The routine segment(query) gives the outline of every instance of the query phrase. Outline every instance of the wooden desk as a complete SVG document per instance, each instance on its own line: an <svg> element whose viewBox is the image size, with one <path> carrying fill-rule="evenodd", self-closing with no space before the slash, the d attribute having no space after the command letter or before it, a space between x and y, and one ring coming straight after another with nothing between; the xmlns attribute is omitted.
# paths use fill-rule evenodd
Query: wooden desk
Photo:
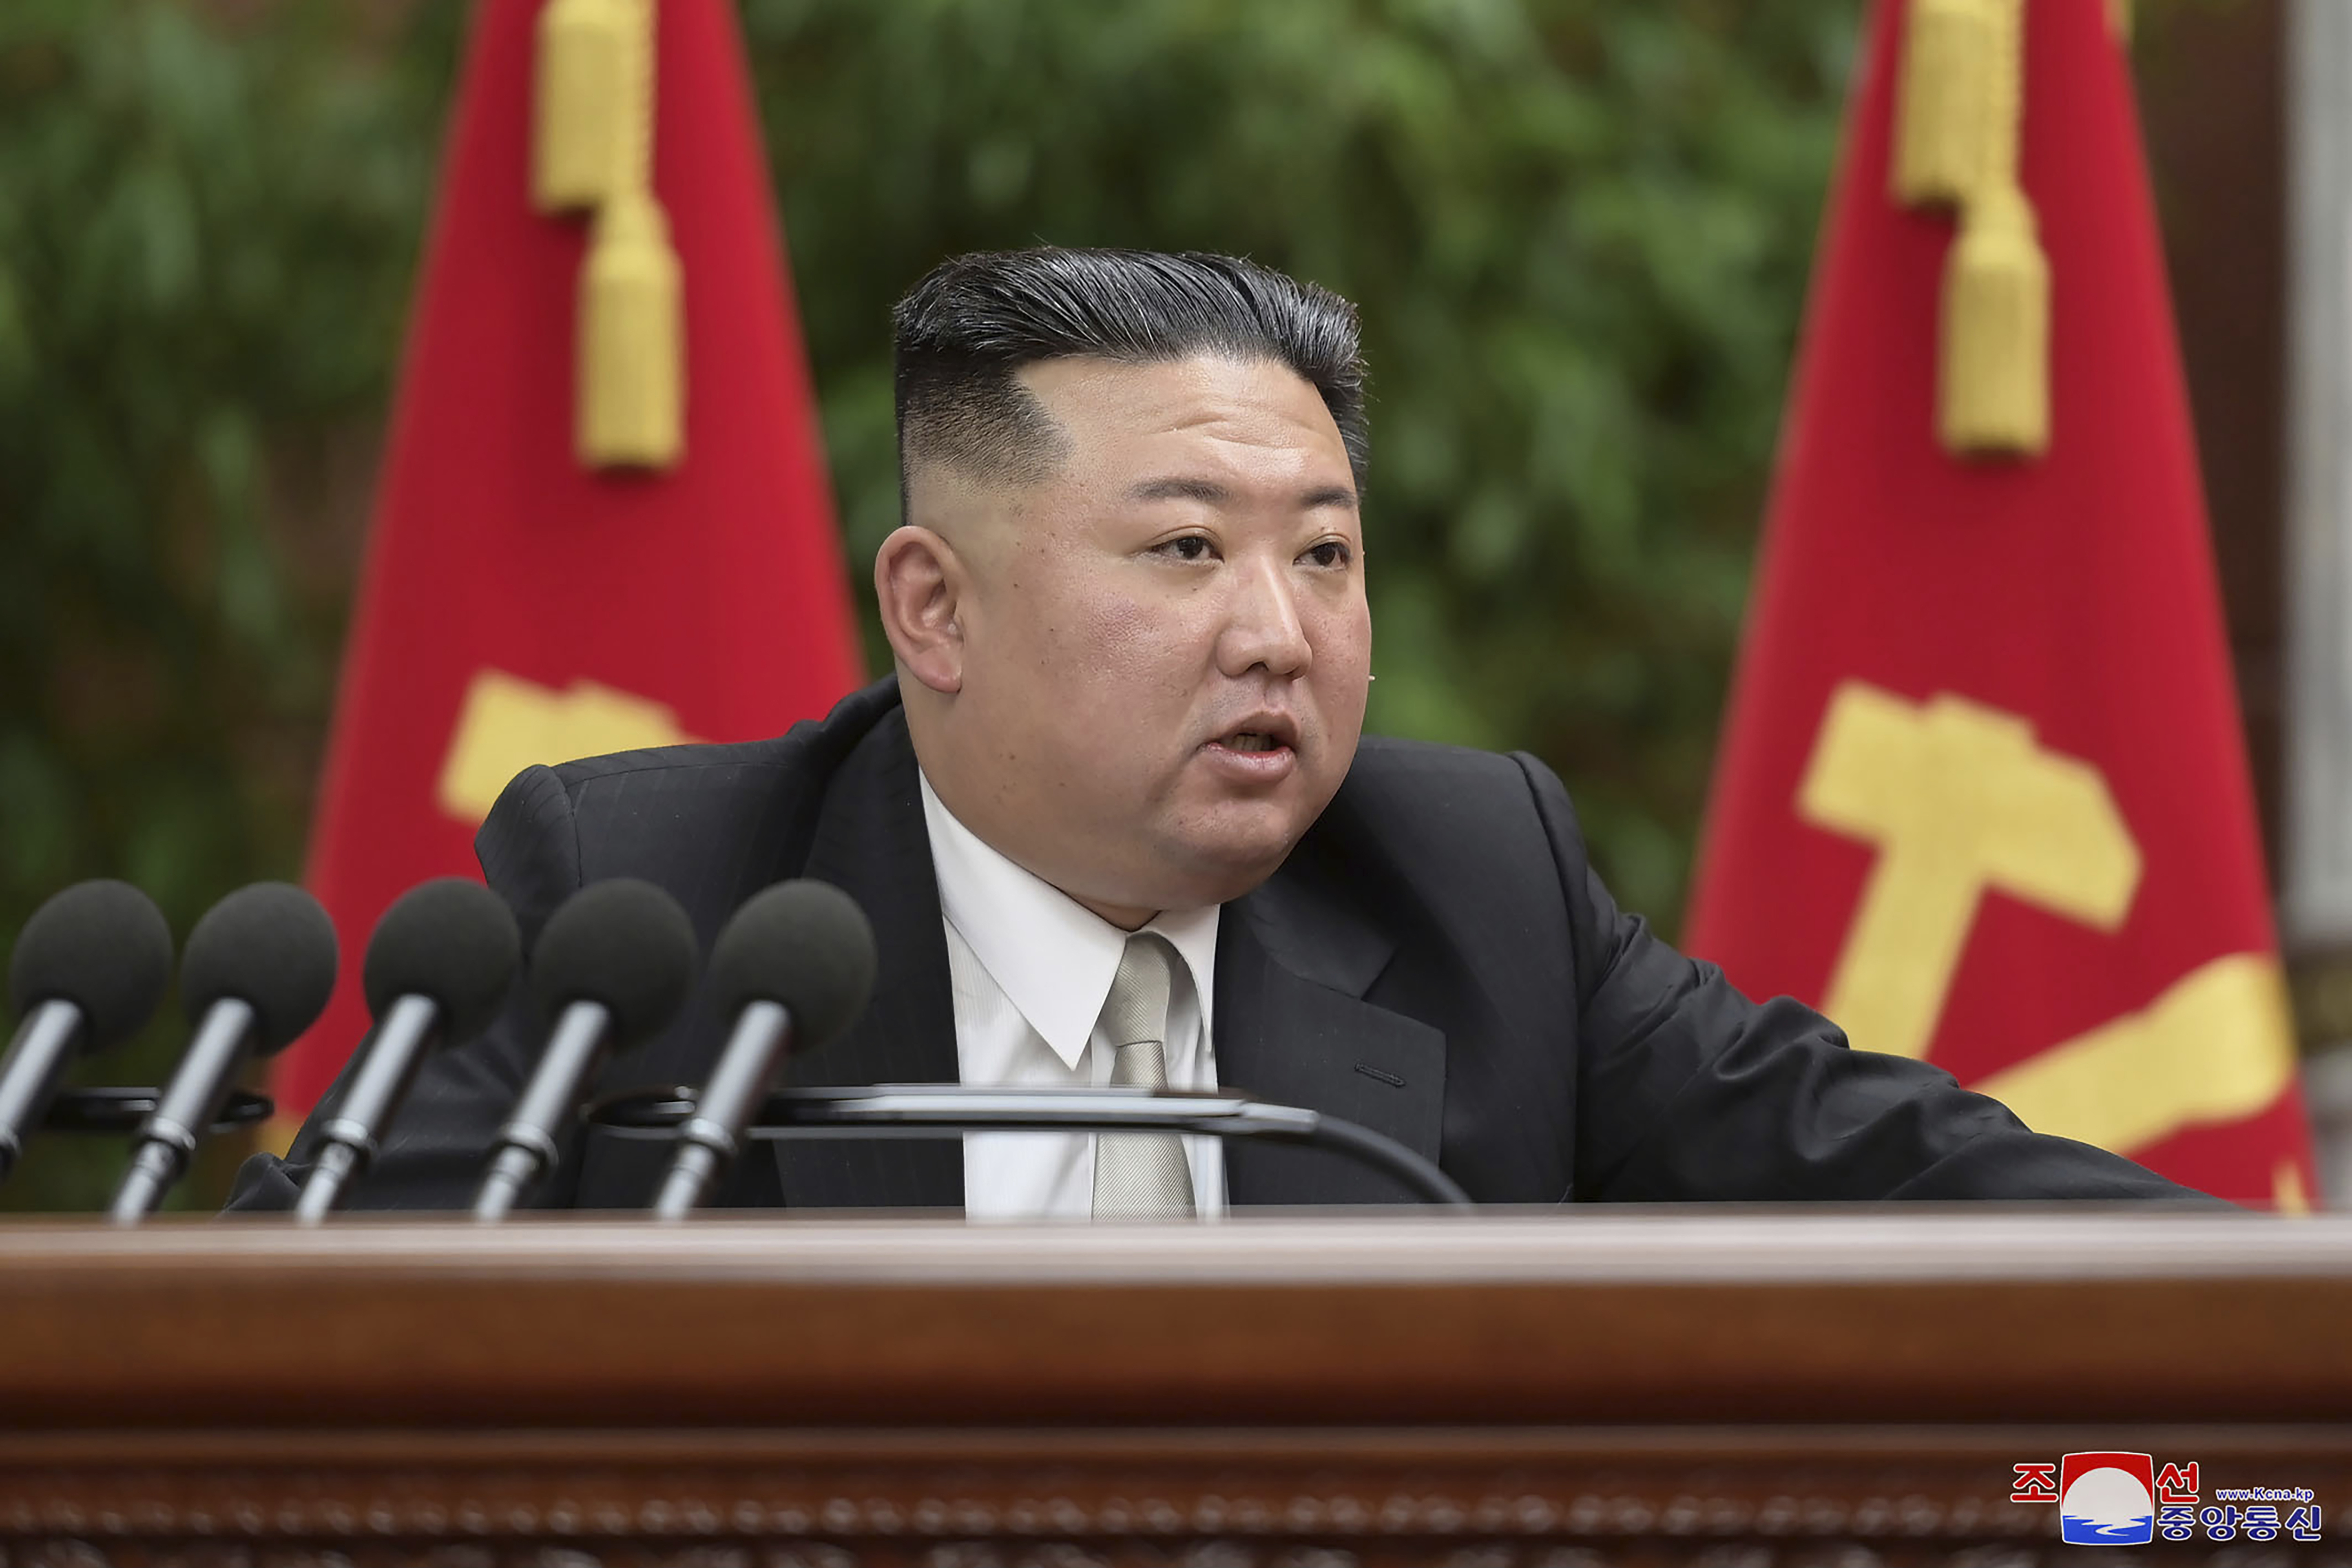
<svg viewBox="0 0 2352 1568"><path fill-rule="evenodd" d="M0 1228L0 1563L316 1559L489 1564L562 1549L613 1562L750 1568L824 1563L1110 1563L1553 1564L1699 1560L1727 1567L1944 1561L2010 1568L2057 1554L2055 1507L2009 1502L2012 1465L2110 1448L2200 1463L2203 1487L2310 1486L2332 1531L2352 1500L2352 1220L2086 1213L2033 1216L1881 1208L1851 1215L1606 1213L1243 1220L1171 1227L1047 1227L813 1218L682 1226L587 1219L515 1226L351 1222L308 1233L274 1221L176 1223L131 1232L40 1221ZM2347 1549L2279 1541L2261 1561L2339 1562ZM2136 1548L2170 1562L2221 1548Z"/></svg>

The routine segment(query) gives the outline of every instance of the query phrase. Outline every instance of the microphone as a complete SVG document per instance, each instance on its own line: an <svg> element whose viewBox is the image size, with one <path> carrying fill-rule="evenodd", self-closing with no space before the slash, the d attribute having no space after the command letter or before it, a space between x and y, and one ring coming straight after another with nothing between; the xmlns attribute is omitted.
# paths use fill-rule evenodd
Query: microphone
<svg viewBox="0 0 2352 1568"><path fill-rule="evenodd" d="M319 1128L323 1145L296 1206L298 1221L314 1225L333 1211L348 1181L373 1159L379 1133L404 1099L426 1055L478 1036L498 1016L520 960L516 922L503 900L478 882L446 877L419 884L394 902L377 925L363 960L362 987L377 1031L338 1113Z"/></svg>
<svg viewBox="0 0 2352 1568"><path fill-rule="evenodd" d="M104 879L78 883L48 899L26 923L12 956L9 973L10 1006L22 1022L0 1066L0 1181L14 1169L30 1130L40 1124L77 1047L89 1053L115 1045L138 1030L154 1012L168 982L173 951L169 929L152 899L125 881Z"/></svg>
<svg viewBox="0 0 2352 1568"><path fill-rule="evenodd" d="M224 898L196 923L184 948L180 985L184 1009L198 1025L194 1037L137 1138L132 1163L114 1197L110 1215L117 1224L135 1223L152 1211L186 1170L202 1132L214 1123L240 1070L253 1057L273 1055L300 1035L321 1013L334 986L339 951L332 923L316 900L299 888L282 882L262 882L243 888Z"/></svg>
<svg viewBox="0 0 2352 1568"><path fill-rule="evenodd" d="M825 883L797 879L774 885L745 902L721 931L713 946L710 973L721 1016L735 1018L732 1033L690 1117L678 1127L679 1146L654 1208L663 1220L683 1219L735 1159L747 1126L759 1110L776 1071L791 1051L820 1046L841 1032L865 1009L877 963L870 923L850 895Z"/></svg>
<svg viewBox="0 0 2352 1568"><path fill-rule="evenodd" d="M699 951L690 921L672 896L650 882L628 878L593 882L570 898L547 922L531 956L530 982L540 1006L556 1024L537 1068L498 1138L495 1154L473 1207L477 1221L499 1221L560 1159L559 1139L574 1119L587 1084L612 1053L657 1034L679 1012L692 988Z"/></svg>

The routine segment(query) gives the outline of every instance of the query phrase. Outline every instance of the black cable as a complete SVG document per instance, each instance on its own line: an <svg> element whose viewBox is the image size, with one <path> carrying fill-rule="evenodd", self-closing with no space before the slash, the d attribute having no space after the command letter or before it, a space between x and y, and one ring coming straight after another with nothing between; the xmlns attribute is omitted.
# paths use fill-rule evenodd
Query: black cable
<svg viewBox="0 0 2352 1568"><path fill-rule="evenodd" d="M765 1140L814 1136L936 1137L966 1131L1172 1131L1220 1137L1256 1138L1323 1148L1387 1173L1433 1206L1475 1207L1467 1194L1434 1163L1392 1139L1360 1124L1300 1108L1266 1104L1240 1095L1122 1089L1000 1089L963 1085L883 1085L867 1088L793 1089L771 1094L746 1136ZM668 1141L695 1111L695 1093L689 1089L637 1089L604 1098L587 1108L586 1120L624 1136Z"/></svg>
<svg viewBox="0 0 2352 1568"><path fill-rule="evenodd" d="M159 1104L162 1090L154 1087L100 1087L65 1089L47 1109L42 1125L48 1131L89 1134L127 1134L136 1131ZM209 1130L216 1135L267 1121L275 1110L274 1101L266 1095L241 1090L233 1090Z"/></svg>

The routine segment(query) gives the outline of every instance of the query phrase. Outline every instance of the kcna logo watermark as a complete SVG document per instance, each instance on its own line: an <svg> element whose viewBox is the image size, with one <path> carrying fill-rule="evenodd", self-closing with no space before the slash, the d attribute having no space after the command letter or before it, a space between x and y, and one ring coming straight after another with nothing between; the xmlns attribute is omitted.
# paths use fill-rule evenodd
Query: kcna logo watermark
<svg viewBox="0 0 2352 1568"><path fill-rule="evenodd" d="M2268 1542L2284 1538L2314 1543L2321 1539L2322 1510L2309 1488L2213 1488L2211 1505L2202 1502L2199 1462L2166 1463L2159 1470L2148 1454L2095 1452L2065 1455L2058 1463L2016 1463L2011 1502L2054 1502L2060 1505L2062 1540L2068 1544L2122 1545L2195 1540Z"/></svg>

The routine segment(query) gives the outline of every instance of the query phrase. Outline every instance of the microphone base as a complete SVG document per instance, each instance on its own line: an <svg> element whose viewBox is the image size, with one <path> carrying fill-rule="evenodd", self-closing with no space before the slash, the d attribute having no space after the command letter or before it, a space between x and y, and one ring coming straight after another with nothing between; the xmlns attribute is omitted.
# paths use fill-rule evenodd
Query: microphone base
<svg viewBox="0 0 2352 1568"><path fill-rule="evenodd" d="M473 1209L473 1217L477 1222L494 1223L505 1220L540 1173L541 1159L530 1149L510 1144L500 1150L480 1189Z"/></svg>
<svg viewBox="0 0 2352 1568"><path fill-rule="evenodd" d="M298 1224L318 1225L335 1210L343 1187L360 1164L360 1151L344 1142L330 1142L323 1147L311 1174L299 1195L295 1212Z"/></svg>
<svg viewBox="0 0 2352 1568"><path fill-rule="evenodd" d="M717 1152L704 1144L688 1142L679 1148L653 1207L656 1218L668 1223L686 1219L700 1203L709 1184L723 1163Z"/></svg>
<svg viewBox="0 0 2352 1568"><path fill-rule="evenodd" d="M177 1180L181 1171L182 1156L170 1145L152 1142L141 1144L110 1208L111 1221L118 1225L136 1225L152 1212Z"/></svg>

